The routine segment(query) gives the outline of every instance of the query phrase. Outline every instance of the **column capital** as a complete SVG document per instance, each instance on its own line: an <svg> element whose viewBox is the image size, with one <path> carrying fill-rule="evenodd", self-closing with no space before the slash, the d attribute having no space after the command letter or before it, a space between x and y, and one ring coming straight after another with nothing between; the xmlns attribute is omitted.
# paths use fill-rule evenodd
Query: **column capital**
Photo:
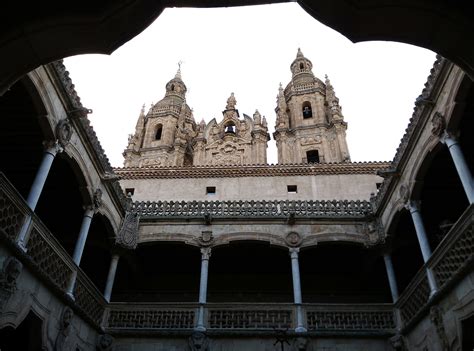
<svg viewBox="0 0 474 351"><path fill-rule="evenodd" d="M64 151L58 140L45 140L47 141L43 141L43 145L45 152L50 154L54 156L56 156L57 153L60 153Z"/></svg>
<svg viewBox="0 0 474 351"><path fill-rule="evenodd" d="M411 212L409 213L413 213L419 211L420 211L421 205L421 201L417 200L410 200L405 204L405 208Z"/></svg>
<svg viewBox="0 0 474 351"><path fill-rule="evenodd" d="M212 250L211 247L203 247L205 248L201 248L200 251L202 256L201 259L204 260L209 260L211 255Z"/></svg>
<svg viewBox="0 0 474 351"><path fill-rule="evenodd" d="M454 134L450 133L447 131L445 131L440 137L440 142L446 145L448 148L451 147L451 146L459 143L458 139Z"/></svg>
<svg viewBox="0 0 474 351"><path fill-rule="evenodd" d="M298 248L289 248L289 253L292 259L298 259L299 250L301 249Z"/></svg>

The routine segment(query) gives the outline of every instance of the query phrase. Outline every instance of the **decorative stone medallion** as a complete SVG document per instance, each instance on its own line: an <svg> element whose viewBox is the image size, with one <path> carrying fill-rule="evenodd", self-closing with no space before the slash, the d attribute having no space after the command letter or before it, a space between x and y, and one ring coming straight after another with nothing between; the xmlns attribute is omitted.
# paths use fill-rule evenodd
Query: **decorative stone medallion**
<svg viewBox="0 0 474 351"><path fill-rule="evenodd" d="M295 247L300 246L302 242L302 238L300 234L296 232L289 232L285 237L285 242L291 247Z"/></svg>

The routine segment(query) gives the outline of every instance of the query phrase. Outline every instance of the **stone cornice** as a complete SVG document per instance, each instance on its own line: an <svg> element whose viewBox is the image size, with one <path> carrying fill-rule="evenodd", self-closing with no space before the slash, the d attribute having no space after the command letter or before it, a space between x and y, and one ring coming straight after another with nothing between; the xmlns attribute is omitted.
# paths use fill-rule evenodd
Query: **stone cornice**
<svg viewBox="0 0 474 351"><path fill-rule="evenodd" d="M115 168L114 171L123 179L161 179L184 178L214 178L237 177L257 177L280 176L300 176L323 175L348 174L375 174L379 170L385 169L390 166L390 162L347 162L343 163L307 164L247 165L217 166L170 167Z"/></svg>

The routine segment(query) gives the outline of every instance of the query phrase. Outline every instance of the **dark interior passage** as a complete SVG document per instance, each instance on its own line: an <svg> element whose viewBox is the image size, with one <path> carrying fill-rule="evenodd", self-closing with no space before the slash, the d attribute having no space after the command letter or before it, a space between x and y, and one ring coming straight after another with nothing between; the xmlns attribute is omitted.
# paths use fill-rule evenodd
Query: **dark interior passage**
<svg viewBox="0 0 474 351"><path fill-rule="evenodd" d="M378 253L357 246L340 244L321 244L316 247L301 250L299 259L303 302L310 303L378 303L391 302L391 297L383 259Z"/></svg>
<svg viewBox="0 0 474 351"><path fill-rule="evenodd" d="M5 351L39 351L43 350L42 343L42 335L41 330L42 326L42 322L33 312L29 312L21 324L15 329L11 327L7 327L0 329L0 350Z"/></svg>
<svg viewBox="0 0 474 351"><path fill-rule="evenodd" d="M199 248L179 243L167 243L161 242L148 245L142 245L132 252L128 252L120 259L111 300L116 301L157 302L198 302L201 258Z"/></svg>
<svg viewBox="0 0 474 351"><path fill-rule="evenodd" d="M293 297L290 256L287 249L271 246L267 243L257 242L233 242L228 245L215 248L211 256L209 272L208 302L293 302Z"/></svg>

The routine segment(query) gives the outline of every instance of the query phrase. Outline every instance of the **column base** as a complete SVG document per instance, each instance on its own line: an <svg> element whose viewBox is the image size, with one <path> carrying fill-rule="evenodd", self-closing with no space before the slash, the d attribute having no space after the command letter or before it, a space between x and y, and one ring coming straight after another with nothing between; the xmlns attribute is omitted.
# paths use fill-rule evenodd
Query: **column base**
<svg viewBox="0 0 474 351"><path fill-rule="evenodd" d="M300 326L296 328L295 327L295 332L298 333L306 333L307 331L307 329L301 326Z"/></svg>
<svg viewBox="0 0 474 351"><path fill-rule="evenodd" d="M194 331L205 332L207 329L203 326L196 326L194 329Z"/></svg>
<svg viewBox="0 0 474 351"><path fill-rule="evenodd" d="M73 301L75 301L75 297L74 296L71 292L67 292L66 295Z"/></svg>

